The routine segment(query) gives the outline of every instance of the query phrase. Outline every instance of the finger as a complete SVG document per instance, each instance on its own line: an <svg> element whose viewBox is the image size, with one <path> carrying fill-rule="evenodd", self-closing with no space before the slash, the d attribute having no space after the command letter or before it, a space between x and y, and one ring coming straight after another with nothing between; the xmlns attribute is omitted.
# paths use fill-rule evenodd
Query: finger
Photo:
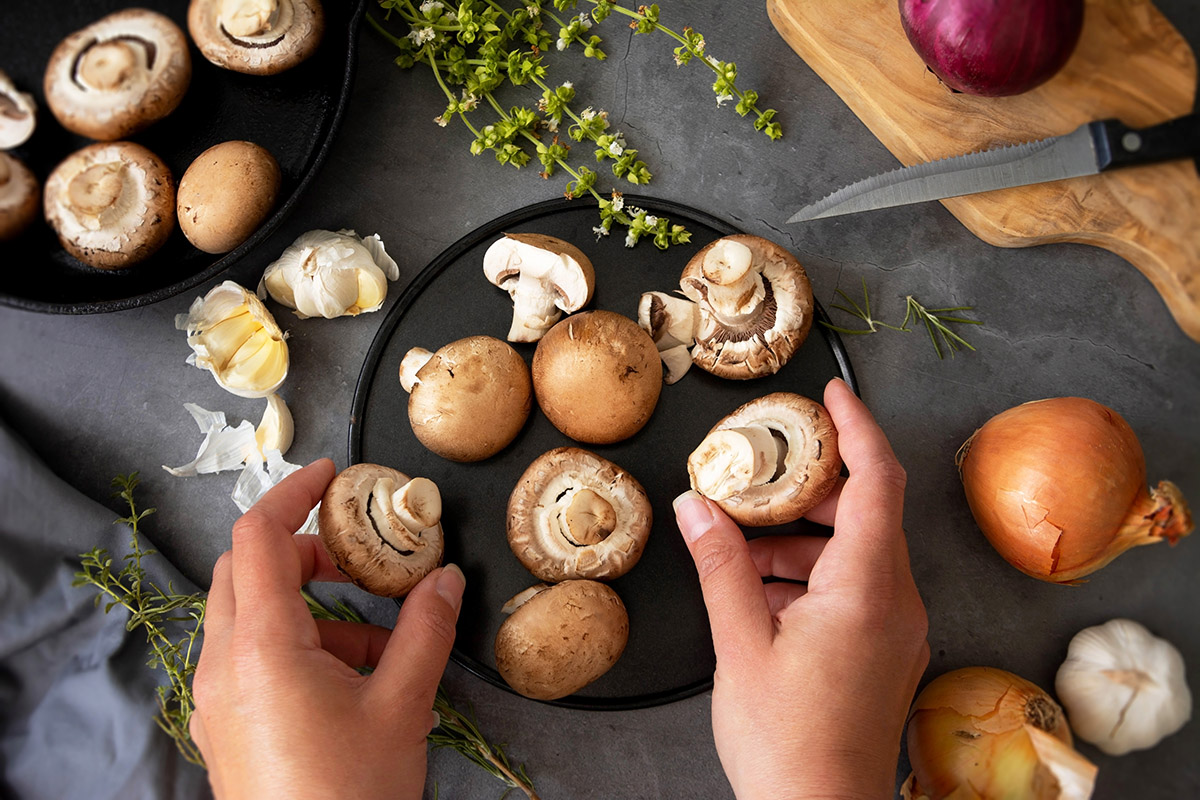
<svg viewBox="0 0 1200 800"><path fill-rule="evenodd" d="M205 650L210 649L215 654L218 649L223 649L234 624L236 606L232 580L232 551L227 551L219 557L214 565L212 579L205 607L203 629Z"/></svg>
<svg viewBox="0 0 1200 800"><path fill-rule="evenodd" d="M391 631L384 627L362 623L338 620L316 620L321 647L352 668L376 667L387 644Z"/></svg>
<svg viewBox="0 0 1200 800"><path fill-rule="evenodd" d="M305 581L298 550L292 536L319 500L334 474L334 465L329 459L321 459L292 474L270 490L233 525L233 582L237 605L255 609L255 614L246 616L245 624L261 630L315 630L304 622L310 616L298 591Z"/></svg>
<svg viewBox="0 0 1200 800"><path fill-rule="evenodd" d="M300 571L302 584L310 582L347 582L351 579L340 571L330 558L318 535L306 534L295 534L293 538L300 561Z"/></svg>
<svg viewBox="0 0 1200 800"><path fill-rule="evenodd" d="M775 577L793 581L807 581L815 564L823 551L829 539L824 536L769 536L756 538L748 542L751 557L761 577Z"/></svg>
<svg viewBox="0 0 1200 800"><path fill-rule="evenodd" d="M804 518L819 525L830 527L834 525L837 507L841 492L846 480L844 476L838 476L830 493L816 506L804 514Z"/></svg>
<svg viewBox="0 0 1200 800"><path fill-rule="evenodd" d="M455 636L455 629L465 584L465 577L457 566L449 564L426 576L406 597L400 611L395 628L380 658L370 691L384 693L387 703L405 708L415 715L417 709L432 709L435 691L448 660Z"/></svg>
<svg viewBox="0 0 1200 800"><path fill-rule="evenodd" d="M764 587L768 605L771 614L776 620L780 620L780 615L797 599L807 594L807 588L804 584L784 581L768 582Z"/></svg>
<svg viewBox="0 0 1200 800"><path fill-rule="evenodd" d="M677 523L695 563L708 615L718 661L742 657L755 658L762 649L770 645L774 630L764 592L761 578L751 557L745 537L736 524L714 503L691 490L680 495L674 502Z"/></svg>

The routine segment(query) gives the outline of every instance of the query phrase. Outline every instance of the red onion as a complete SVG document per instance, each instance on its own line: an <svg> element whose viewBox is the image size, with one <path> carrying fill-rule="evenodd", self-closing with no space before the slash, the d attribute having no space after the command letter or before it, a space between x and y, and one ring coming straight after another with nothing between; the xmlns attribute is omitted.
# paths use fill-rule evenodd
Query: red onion
<svg viewBox="0 0 1200 800"><path fill-rule="evenodd" d="M982 96L1009 96L1027 91L1047 81L1065 65L1078 41L1083 24L1084 0L899 0L902 25L912 45L926 64L945 84L958 91Z"/></svg>

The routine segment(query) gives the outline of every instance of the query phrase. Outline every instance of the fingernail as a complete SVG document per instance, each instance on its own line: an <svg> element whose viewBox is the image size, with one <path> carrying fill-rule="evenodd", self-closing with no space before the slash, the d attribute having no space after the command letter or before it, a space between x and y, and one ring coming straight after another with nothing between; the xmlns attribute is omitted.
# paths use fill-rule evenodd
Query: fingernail
<svg viewBox="0 0 1200 800"><path fill-rule="evenodd" d="M678 525L686 541L693 542L705 533L712 527L714 520L710 509L703 497L693 490L688 490L677 497L673 502L673 507L675 511Z"/></svg>
<svg viewBox="0 0 1200 800"><path fill-rule="evenodd" d="M440 726L441 718L439 713L435 710L431 710L431 716L429 728L430 732Z"/></svg>
<svg viewBox="0 0 1200 800"><path fill-rule="evenodd" d="M435 588L439 595L443 597L457 612L460 608L466 581L464 575L458 566L451 563L444 566L441 573L438 577Z"/></svg>

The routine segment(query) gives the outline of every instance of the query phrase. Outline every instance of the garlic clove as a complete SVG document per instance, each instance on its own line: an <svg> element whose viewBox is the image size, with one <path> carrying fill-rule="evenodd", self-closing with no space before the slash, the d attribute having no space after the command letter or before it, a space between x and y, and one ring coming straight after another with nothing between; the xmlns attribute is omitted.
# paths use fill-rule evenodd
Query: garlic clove
<svg viewBox="0 0 1200 800"><path fill-rule="evenodd" d="M187 477L241 468L246 461L254 456L256 448L254 428L248 421L244 421L235 428L228 426L224 412L210 412L195 404L187 403L184 407L192 415L204 437L196 456L190 463L175 468L163 465L163 469L176 477Z"/></svg>
<svg viewBox="0 0 1200 800"><path fill-rule="evenodd" d="M226 281L194 301L187 314L176 316L175 328L186 331L188 343L193 351L187 362L212 373L218 384L232 393L244 397L264 397L276 391L286 378L288 367L288 355L286 337L262 302L243 287L231 281Z"/></svg>
<svg viewBox="0 0 1200 800"><path fill-rule="evenodd" d="M335 318L378 310L386 299L388 281L399 279L399 267L387 253L377 233L362 240L351 230L332 231L314 230L300 235L265 271L258 288L259 298L268 294L277 302L293 309L300 318L312 317Z"/></svg>
<svg viewBox="0 0 1200 800"><path fill-rule="evenodd" d="M260 457L265 458L265 453L269 450L275 450L285 455L292 443L294 436L294 422L290 411L279 394L272 394L267 397L267 407L255 433L256 442Z"/></svg>

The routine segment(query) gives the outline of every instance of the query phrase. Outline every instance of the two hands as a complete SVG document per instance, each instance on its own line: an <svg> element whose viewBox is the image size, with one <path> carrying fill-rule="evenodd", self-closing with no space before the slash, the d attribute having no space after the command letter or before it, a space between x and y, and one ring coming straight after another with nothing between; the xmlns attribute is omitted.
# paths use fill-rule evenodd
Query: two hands
<svg viewBox="0 0 1200 800"><path fill-rule="evenodd" d="M901 524L904 476L877 424L845 384L835 379L826 389L825 404L839 432L839 446L851 477L808 517L835 530L831 539L797 536L746 540L740 530L713 504L689 492L676 500L677 521L698 567L718 660L713 698L713 728L720 760L738 797L879 797L892 795L900 738L907 710L928 659L925 612L910 574ZM393 632L375 626L313 620L299 590L308 581L343 580L315 536L293 535L334 475L333 463L322 459L284 480L233 526L233 549L216 563L208 604L204 644L194 680L193 737L206 760L214 792L220 798L294 797L419 798L426 774L426 736L436 722L432 700L451 648L465 580L454 565L433 571L406 598ZM762 582L767 575L808 583ZM360 666L376 667L371 676L359 675Z"/></svg>

